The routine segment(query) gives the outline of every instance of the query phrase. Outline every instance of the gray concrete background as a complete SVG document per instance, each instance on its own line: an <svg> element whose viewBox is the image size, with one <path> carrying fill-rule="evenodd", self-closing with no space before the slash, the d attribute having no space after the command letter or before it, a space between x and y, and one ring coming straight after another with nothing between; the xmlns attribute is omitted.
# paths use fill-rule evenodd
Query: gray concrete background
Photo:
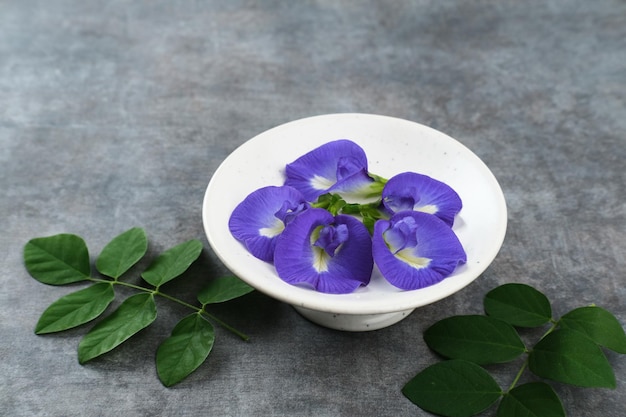
<svg viewBox="0 0 626 417"><path fill-rule="evenodd" d="M592 302L609 309L626 324L626 3L621 0L388 1L140 1L0 0L0 309L0 416L427 416L402 396L400 388L417 372L438 359L423 343L422 332L435 321L453 314L480 313L483 294L499 284L518 281L536 286L551 298L556 315ZM201 224L201 204L206 185L221 161L240 144L264 130L294 119L337 111L375 113L408 119L439 129L464 143L485 161L501 183L509 208L508 233L499 256L479 279L453 297L423 308L393 327L370 333L342 333L312 325L286 305L256 293L213 311L252 336L248 344L219 329L211 358L186 381L168 390L155 377L155 349L186 311L162 301L158 321L127 344L84 366L78 365L76 348L87 327L47 337L32 334L37 318L50 303L77 287L48 287L30 278L22 265L22 247L31 238L69 231L84 236L93 256L116 234L136 225L147 229L151 255L188 239L201 238L206 247L202 257L186 278L168 284L168 291L190 300L207 279L227 272L208 247ZM626 400L626 358L608 353L617 375L617 390L584 389L554 384L570 416L623 417ZM518 365L490 368L505 387L511 382Z"/></svg>

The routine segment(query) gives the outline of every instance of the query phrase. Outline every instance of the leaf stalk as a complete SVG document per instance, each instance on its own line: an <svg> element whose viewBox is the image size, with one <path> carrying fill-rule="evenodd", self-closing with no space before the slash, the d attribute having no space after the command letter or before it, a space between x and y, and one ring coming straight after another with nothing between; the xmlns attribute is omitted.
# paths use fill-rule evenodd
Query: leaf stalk
<svg viewBox="0 0 626 417"><path fill-rule="evenodd" d="M188 308L216 323L237 336L244 341L249 341L249 336L228 324L214 315L206 311L204 306L200 308L173 296L162 292L158 288L152 289L126 282L117 280L111 280L91 277L87 279L92 282L101 283L108 283L112 285L119 285L154 295L160 296L166 299Z"/></svg>

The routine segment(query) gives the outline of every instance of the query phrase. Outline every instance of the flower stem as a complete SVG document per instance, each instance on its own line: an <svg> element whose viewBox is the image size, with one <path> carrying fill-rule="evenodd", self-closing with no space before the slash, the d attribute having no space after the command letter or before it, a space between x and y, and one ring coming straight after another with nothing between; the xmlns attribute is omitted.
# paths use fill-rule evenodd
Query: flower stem
<svg viewBox="0 0 626 417"><path fill-rule="evenodd" d="M178 304L193 310L197 313L201 314L220 325L222 327L236 335L244 341L248 341L249 337L245 334L226 323L212 314L205 311L205 306L200 308L168 294L161 292L158 288L152 289L125 282L119 281L117 279L113 280L109 280L91 277L89 281L100 283L108 283L112 285L119 285L135 289L136 290L160 296Z"/></svg>
<svg viewBox="0 0 626 417"><path fill-rule="evenodd" d="M217 323L222 327L228 330L236 335L244 341L248 341L249 340L249 336L241 332L233 327L222 321L222 320L207 312L203 309L201 309L200 313L204 315L211 320L216 322Z"/></svg>
<svg viewBox="0 0 626 417"><path fill-rule="evenodd" d="M528 358L526 358L526 359L522 365L516 376L513 381L509 387L507 391L507 393L511 391L516 385L522 375L526 369L528 365Z"/></svg>
<svg viewBox="0 0 626 417"><path fill-rule="evenodd" d="M549 321L553 324L552 325L542 336L539 340L541 340L554 331L557 327L560 321L552 319Z"/></svg>
<svg viewBox="0 0 626 417"><path fill-rule="evenodd" d="M184 301L174 297L162 292L157 289L151 291L153 294L158 295L169 300L191 309L195 311L196 312L201 312L201 309L195 306Z"/></svg>
<svg viewBox="0 0 626 417"><path fill-rule="evenodd" d="M528 366L529 359L527 355L526 360L525 360L513 381L509 387L507 393L511 391L515 387L519 380L522 375ZM554 331L558 326L559 322L558 320L550 319L550 321L552 324L548 330L543 334L539 340L541 340ZM530 352L528 351L525 353L527 354Z"/></svg>

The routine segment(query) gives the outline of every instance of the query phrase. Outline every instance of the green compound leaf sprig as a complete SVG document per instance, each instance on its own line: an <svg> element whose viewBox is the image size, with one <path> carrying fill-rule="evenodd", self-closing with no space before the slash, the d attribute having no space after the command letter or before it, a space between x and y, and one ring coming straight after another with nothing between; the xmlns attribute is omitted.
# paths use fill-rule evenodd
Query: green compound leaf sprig
<svg viewBox="0 0 626 417"><path fill-rule="evenodd" d="M604 353L603 348L626 354L626 333L615 316L606 310L593 305L574 309L557 320L552 318L552 308L546 296L534 288L524 284L513 283L500 286L486 294L484 301L485 315L454 316L439 321L425 331L424 340L431 349L448 359L430 366L420 372L403 387L402 392L411 401L424 410L447 417L470 417L482 412L500 400L496 417L565 417L565 411L560 399L550 384L543 380L517 384L526 369L541 379L584 387L616 388L616 381L612 367ZM482 366L510 362L525 357L509 389L502 389L497 382ZM543 336L532 346L525 346L516 328L537 328L549 326Z"/></svg>
<svg viewBox="0 0 626 417"><path fill-rule="evenodd" d="M102 277L92 276L89 253L85 240L71 233L31 239L24 247L24 259L26 268L32 277L43 283L51 285L63 285L80 282L89 282L89 286L64 296L54 302L44 311L35 327L36 335L63 331L83 325L103 315L115 297L114 286L122 286L134 289L137 293L128 297L112 312L104 317L85 334L78 346L78 358L81 365L112 350L154 322L157 317L157 306L154 298L159 296L189 308L194 312L179 322L157 350L156 359L157 374L164 386L171 386L183 380L203 363L211 352L215 339L215 332L211 321L232 332L245 341L247 336L206 311L209 305L234 299L250 292L254 289L232 275L212 280L198 295L199 307L161 292L162 285L182 275L201 254L203 247L199 240L191 240L178 245L160 254L141 275L148 287L121 281L120 278L145 256L148 246L147 236L142 228L132 228L117 236L105 246L96 260L95 267Z"/></svg>

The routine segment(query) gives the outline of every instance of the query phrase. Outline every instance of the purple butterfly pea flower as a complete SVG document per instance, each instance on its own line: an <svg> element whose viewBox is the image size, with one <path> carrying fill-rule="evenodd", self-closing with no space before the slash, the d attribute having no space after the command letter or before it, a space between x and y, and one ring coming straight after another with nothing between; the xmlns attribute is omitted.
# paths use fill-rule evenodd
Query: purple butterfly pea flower
<svg viewBox="0 0 626 417"><path fill-rule="evenodd" d="M436 284L451 274L458 265L467 262L466 254L459 240L450 227L436 216L426 213L415 211L402 211L394 215L388 220L379 220L374 224L373 245L372 251L375 262L384 278L396 287L406 290L413 290Z"/></svg>
<svg viewBox="0 0 626 417"><path fill-rule="evenodd" d="M268 186L259 189L248 195L233 211L229 220L229 229L234 237L243 243L251 254L260 259L272 263L277 238L291 221L300 213L308 209L309 205L302 194L294 188L286 186Z"/></svg>
<svg viewBox="0 0 626 417"><path fill-rule="evenodd" d="M307 153L286 166L286 176L285 185L292 186L302 192L308 201L314 201L321 195L327 193L337 193L345 197L362 198L367 198L377 191L375 181L368 173L368 164L366 155L363 149L355 143L346 139L329 142Z"/></svg>
<svg viewBox="0 0 626 417"><path fill-rule="evenodd" d="M356 218L345 215L334 216L324 209L310 208L291 221L277 240L274 262L279 277L290 284L300 285L326 293L341 294L353 292L358 287L369 283L373 269L372 246L371 238L365 226Z"/></svg>
<svg viewBox="0 0 626 417"><path fill-rule="evenodd" d="M382 201L384 206L391 214L407 210L413 210L433 214L445 222L448 226L452 226L456 215L462 209L462 202L459 196L451 187L444 183L425 175L412 172L406 172L397 175L389 179L382 191Z"/></svg>

